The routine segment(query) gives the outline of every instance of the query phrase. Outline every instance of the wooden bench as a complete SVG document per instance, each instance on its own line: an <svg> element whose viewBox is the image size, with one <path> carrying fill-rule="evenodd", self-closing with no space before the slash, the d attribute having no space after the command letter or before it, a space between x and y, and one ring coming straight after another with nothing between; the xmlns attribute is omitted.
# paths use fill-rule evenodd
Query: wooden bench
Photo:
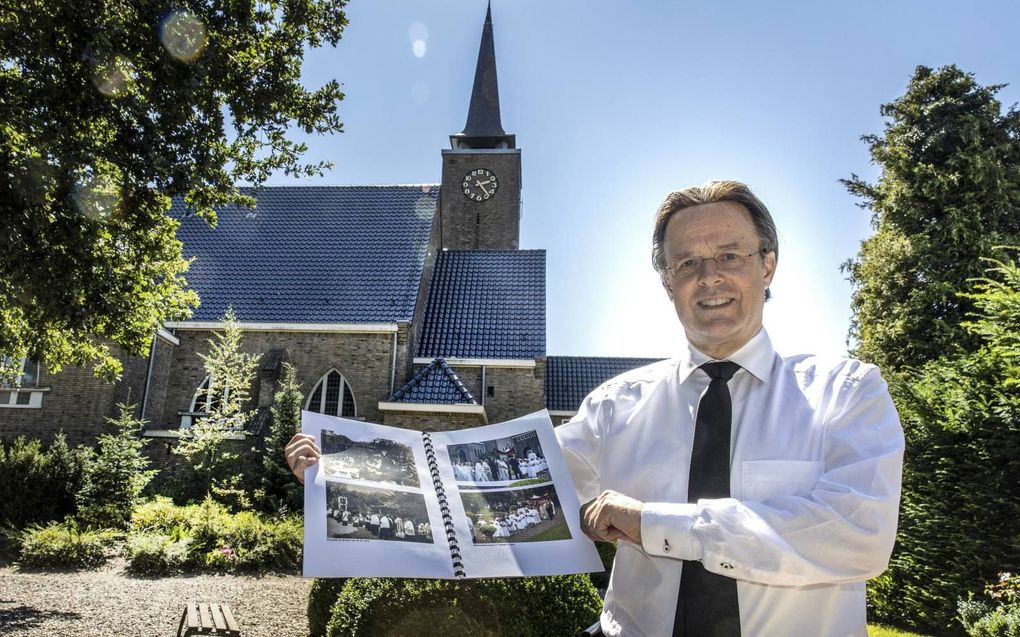
<svg viewBox="0 0 1020 637"><path fill-rule="evenodd" d="M240 630L227 604L189 602L181 616L177 637L215 636L230 637L240 637Z"/></svg>

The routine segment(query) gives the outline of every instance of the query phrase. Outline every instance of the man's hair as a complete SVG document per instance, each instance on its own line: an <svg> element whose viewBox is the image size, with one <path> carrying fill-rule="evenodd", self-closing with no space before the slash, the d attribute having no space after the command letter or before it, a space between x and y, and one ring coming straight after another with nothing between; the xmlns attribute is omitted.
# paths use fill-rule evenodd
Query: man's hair
<svg viewBox="0 0 1020 637"><path fill-rule="evenodd" d="M657 211L652 242L652 259L655 270L661 274L667 266L664 248L666 229L671 218L678 212L687 208L713 203L730 201L741 205L750 215L759 236L759 249L775 252L778 259L778 238L774 221L767 208L750 189L746 184L731 180L708 181L700 186L692 186L669 193ZM766 290L766 300L772 295Z"/></svg>

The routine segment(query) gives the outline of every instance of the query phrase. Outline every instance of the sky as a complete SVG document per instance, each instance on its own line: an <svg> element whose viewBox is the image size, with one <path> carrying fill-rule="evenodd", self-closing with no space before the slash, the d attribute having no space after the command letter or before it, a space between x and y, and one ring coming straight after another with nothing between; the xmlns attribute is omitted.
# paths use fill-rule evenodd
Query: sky
<svg viewBox="0 0 1020 637"><path fill-rule="evenodd" d="M1020 100L1020 48L1015 44L1020 6L1015 0L966 3L919 0L824 2L533 0L493 0L492 9L503 128L514 135L522 152L523 209L520 248L547 250L547 351L548 355L672 356L683 347L683 331L650 263L650 240L655 210L669 191L715 178L747 182L771 210L779 231L779 265L763 321L779 352L846 353L852 290L840 268L871 232L870 216L838 181L854 173L873 181L879 174L859 136L883 132L879 106L902 95L916 66L956 65L984 84L1010 84L998 94L1006 107ZM441 149L449 148L449 135L464 129L486 0L353 0L346 11L350 23L337 47L309 50L302 75L309 88L337 78L346 95L339 108L345 132L333 136L295 137L308 143L308 161L331 160L336 166L325 176L296 183L353 185L440 183ZM295 184L295 179L278 175L269 184Z"/></svg>

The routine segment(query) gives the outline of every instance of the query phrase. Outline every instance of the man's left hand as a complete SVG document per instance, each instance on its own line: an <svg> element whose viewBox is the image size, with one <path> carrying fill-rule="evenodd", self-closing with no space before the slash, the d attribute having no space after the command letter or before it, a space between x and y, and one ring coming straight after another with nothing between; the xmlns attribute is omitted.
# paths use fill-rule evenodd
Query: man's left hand
<svg viewBox="0 0 1020 637"><path fill-rule="evenodd" d="M596 541L605 541L614 542L620 539L640 544L641 538L640 528L643 505L641 501L611 490L606 490L595 499L583 505L580 512L581 516L582 528L588 537Z"/></svg>

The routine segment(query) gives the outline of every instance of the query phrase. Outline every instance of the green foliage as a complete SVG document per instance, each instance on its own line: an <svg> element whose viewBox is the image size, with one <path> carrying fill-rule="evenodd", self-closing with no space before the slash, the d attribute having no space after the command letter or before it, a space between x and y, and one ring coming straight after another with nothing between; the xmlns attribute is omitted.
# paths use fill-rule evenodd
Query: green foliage
<svg viewBox="0 0 1020 637"><path fill-rule="evenodd" d="M98 527L127 528L133 510L141 501L142 492L158 470L148 470L149 459L141 452L148 441L138 435L145 423L133 417L134 405L120 404L120 417L107 420L115 429L115 433L99 435L98 451L86 467L84 485L77 495L78 509L78 519L84 524Z"/></svg>
<svg viewBox="0 0 1020 637"><path fill-rule="evenodd" d="M303 487L295 478L286 462L284 455L284 449L294 434L300 431L300 422L303 399L297 380L297 369L288 363L284 363L282 383L275 396L269 433L266 437L262 460L262 471L259 477L259 488L262 494L262 508L270 512L283 511L300 511L303 507Z"/></svg>
<svg viewBox="0 0 1020 637"><path fill-rule="evenodd" d="M223 330L215 333L209 341L209 354L200 354L209 381L204 392L208 415L195 419L191 427L182 431L180 440L173 452L186 458L193 474L193 486L197 491L214 494L224 501L245 501L245 493L239 489L240 479L238 455L229 449L229 440L233 434L243 434L245 426L254 413L243 410L249 401L251 387L254 381L258 356L242 352L242 331L233 310L228 308L223 318Z"/></svg>
<svg viewBox="0 0 1020 637"><path fill-rule="evenodd" d="M267 518L248 511L233 514L223 505L208 497L200 504L177 507L169 498L160 497L137 508L132 518L130 531L125 549L130 569L137 573L164 574L186 569L237 572L241 571L294 570L300 565L303 543L303 527L301 517L296 515L282 518Z"/></svg>
<svg viewBox="0 0 1020 637"><path fill-rule="evenodd" d="M958 618L970 637L1020 637L1020 576L1014 576L1009 573L1001 573L998 583L986 585L985 590L986 595L993 600L993 604L973 599L972 595L966 600L961 600L958 605Z"/></svg>
<svg viewBox="0 0 1020 637"><path fill-rule="evenodd" d="M871 212L874 235L863 241L858 257L843 264L854 289L851 337L857 340L855 354L888 372L920 365L952 352L969 353L978 347L978 336L963 329L962 323L975 309L973 298L958 293L973 291L972 279L983 275L982 257L998 256L993 246L1020 242L1020 114L1012 108L1004 114L995 96L1001 86L979 86L971 75L951 66L935 70L919 66L903 96L880 109L887 120L883 136L864 135L874 163L883 169L877 183L868 183L854 175L843 183Z"/></svg>
<svg viewBox="0 0 1020 637"><path fill-rule="evenodd" d="M75 513L75 495L82 487L86 463L91 453L84 448L70 449L62 432L54 440L45 451L39 440L27 440L22 435L9 445L0 442L0 523L20 529L31 523L53 521Z"/></svg>
<svg viewBox="0 0 1020 637"><path fill-rule="evenodd" d="M976 281L970 299L977 313L962 328L978 339L979 347L967 355L947 356L895 375L890 384L908 440L898 543L888 572L870 593L876 617L891 623L908 617L914 626L941 634L953 625L952 603L991 578L1001 569L1020 570L1020 550L1014 524L1020 517L1020 496L1015 488L1020 480L1020 396L1015 388L1018 359L1016 332L1010 328L1020 319L1020 269L1014 261L994 261L987 278Z"/></svg>
<svg viewBox="0 0 1020 637"><path fill-rule="evenodd" d="M103 529L81 528L72 517L63 522L52 522L45 526L34 524L23 530L20 539L20 561L23 566L36 567L86 567L99 565L109 558L110 546L121 534L113 529Z"/></svg>
<svg viewBox="0 0 1020 637"><path fill-rule="evenodd" d="M173 536L161 533L138 533L129 535L124 547L124 554L128 561L128 569L131 573L156 575L171 574L184 570L188 566L190 537L186 536L175 539Z"/></svg>
<svg viewBox="0 0 1020 637"><path fill-rule="evenodd" d="M418 634L462 634L516 637L533 637L576 634L596 620L601 608L601 600L586 575L505 579L485 579L465 581L396 579L352 579L347 582L332 609L332 616L327 627L329 637L374 635L382 637Z"/></svg>
<svg viewBox="0 0 1020 637"><path fill-rule="evenodd" d="M141 355L159 324L187 316L198 298L184 287L187 264L175 235L178 222L167 215L170 197L177 196L215 225L214 205L255 203L236 188L237 181L261 185L274 171L296 176L321 174L328 165L299 163L306 146L287 138L292 125L307 134L342 131L336 108L343 95L335 79L316 90L306 90L299 81L306 49L339 42L345 24L344 0L292 0L282 3L159 3L123 0L84 4L25 0L0 7L0 192L0 326L0 360L38 354L54 372L63 364L95 364L95 374L111 380L123 370L104 338Z"/></svg>
<svg viewBox="0 0 1020 637"><path fill-rule="evenodd" d="M309 631L311 637L325 637L328 623L331 616L331 609L339 596L347 580L346 578L315 578L310 588L307 615L308 615Z"/></svg>

